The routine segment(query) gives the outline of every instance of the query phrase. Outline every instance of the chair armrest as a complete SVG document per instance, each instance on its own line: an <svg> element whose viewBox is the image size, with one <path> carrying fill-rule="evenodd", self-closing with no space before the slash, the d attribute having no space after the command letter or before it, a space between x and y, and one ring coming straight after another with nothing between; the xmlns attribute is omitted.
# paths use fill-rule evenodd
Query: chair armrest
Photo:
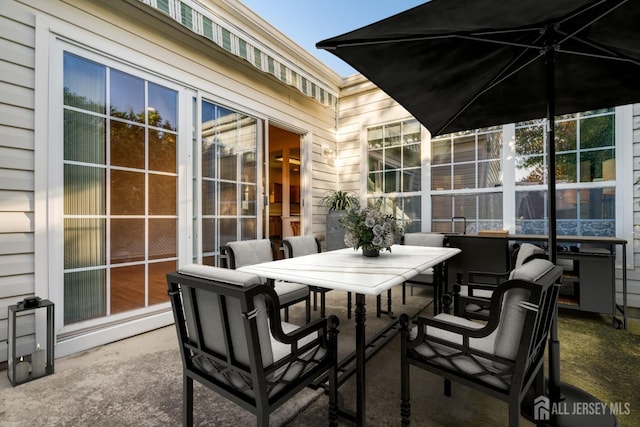
<svg viewBox="0 0 640 427"><path fill-rule="evenodd" d="M429 326L450 332L461 335L463 339L468 338L482 338L491 334L498 327L498 321L493 324L489 322L480 328L472 328L428 316L418 316L415 323L418 327L418 334L416 338L417 341L423 341L426 327Z"/></svg>
<svg viewBox="0 0 640 427"><path fill-rule="evenodd" d="M286 344L294 344L301 339L317 331L322 331L322 335L326 335L327 325L331 327L335 326L337 328L339 321L337 317L333 315L326 318L320 318L306 324L287 334L282 330L282 321L279 307L280 307L278 296L273 288L268 285L261 285L256 287L256 293L260 293L264 294L267 305L271 334L276 340Z"/></svg>

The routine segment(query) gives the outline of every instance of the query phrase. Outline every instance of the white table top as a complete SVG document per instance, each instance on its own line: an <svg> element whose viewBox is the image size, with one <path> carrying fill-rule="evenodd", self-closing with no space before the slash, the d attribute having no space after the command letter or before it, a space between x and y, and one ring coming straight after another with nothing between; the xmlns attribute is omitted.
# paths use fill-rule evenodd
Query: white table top
<svg viewBox="0 0 640 427"><path fill-rule="evenodd" d="M390 252L381 250L379 257L370 258L362 256L362 251L349 248L241 267L237 270L259 275L263 278L282 280L326 288L346 291L369 295L377 295L405 281L461 252L458 248L393 245Z"/></svg>

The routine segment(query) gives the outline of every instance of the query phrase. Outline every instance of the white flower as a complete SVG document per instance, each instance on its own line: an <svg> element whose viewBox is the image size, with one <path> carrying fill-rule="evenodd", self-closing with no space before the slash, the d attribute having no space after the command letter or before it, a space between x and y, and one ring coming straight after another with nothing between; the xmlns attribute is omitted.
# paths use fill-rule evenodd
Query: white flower
<svg viewBox="0 0 640 427"><path fill-rule="evenodd" d="M373 228L374 237L375 236L382 236L384 233L384 229L382 225L378 224L376 224Z"/></svg>
<svg viewBox="0 0 640 427"><path fill-rule="evenodd" d="M367 216L365 220L365 226L369 228L372 228L375 224L375 219L369 216Z"/></svg>
<svg viewBox="0 0 640 427"><path fill-rule="evenodd" d="M374 236L373 241L372 239L372 244L375 246L383 246L381 245L385 242L384 241L383 237L379 236Z"/></svg>

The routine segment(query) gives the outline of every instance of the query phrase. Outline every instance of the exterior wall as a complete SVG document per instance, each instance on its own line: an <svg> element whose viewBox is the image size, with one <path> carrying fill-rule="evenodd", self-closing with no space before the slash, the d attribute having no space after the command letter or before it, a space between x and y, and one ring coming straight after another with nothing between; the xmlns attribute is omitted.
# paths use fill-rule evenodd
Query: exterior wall
<svg viewBox="0 0 640 427"><path fill-rule="evenodd" d="M628 272L627 276L628 286L628 305L635 307L640 307L640 186L635 184L640 178L640 104L635 104L633 108L633 202L633 222L634 226L633 231L633 241L628 243L633 246L633 256L635 269ZM618 271L616 277L620 279L621 275ZM621 286L618 286L618 290L621 290Z"/></svg>
<svg viewBox="0 0 640 427"><path fill-rule="evenodd" d="M46 158L52 124L47 124L50 92L61 88L49 87L50 47L58 38L162 76L191 89L209 94L228 106L303 135L303 172L308 191L302 195L305 202L303 224L305 232L324 232L324 212L316 205L326 191L336 187L336 168L323 157L325 147L336 152L336 109L324 105L229 53L137 0L99 1L76 0L39 2L0 0L2 13L0 17L0 212L0 362L6 360L7 307L30 295L51 298L51 289L62 288L61 277L49 277L50 252L62 249L49 226L47 175L51 166ZM341 80L338 75L238 2L223 0L209 0L209 6L232 24L292 63L302 67L336 94ZM169 308L150 321L140 320L114 328L110 325L110 333L98 332L88 337L78 346L87 348L148 330L172 322ZM40 318L30 315L20 321L18 351L28 353L44 327ZM58 342L56 357L80 350L70 350Z"/></svg>
<svg viewBox="0 0 640 427"><path fill-rule="evenodd" d="M0 22L0 361L6 361L7 307L27 296L33 294L35 286L34 271L34 120L35 17L10 3L2 0ZM18 335L33 333L35 326L35 319L32 313L21 320ZM23 339L17 342L18 351L30 343Z"/></svg>

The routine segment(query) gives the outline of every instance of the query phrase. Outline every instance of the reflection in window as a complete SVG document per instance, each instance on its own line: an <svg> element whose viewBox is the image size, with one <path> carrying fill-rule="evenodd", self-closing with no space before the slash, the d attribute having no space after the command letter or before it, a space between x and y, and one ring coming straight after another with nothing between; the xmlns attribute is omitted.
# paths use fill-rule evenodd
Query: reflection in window
<svg viewBox="0 0 640 427"><path fill-rule="evenodd" d="M232 241L257 237L257 151L258 123L256 119L208 101L202 101L201 145L200 149L202 170L201 183L201 191L197 198L201 200L200 212L202 224L202 260L214 265L220 246Z"/></svg>
<svg viewBox="0 0 640 427"><path fill-rule="evenodd" d="M367 183L367 193L369 197L369 202L382 198L389 212L397 217L406 231L420 231L421 227L420 219L420 193L422 189L421 182L422 178L421 129L419 122L415 120L406 121L371 127L367 129L368 164Z"/></svg>
<svg viewBox="0 0 640 427"><path fill-rule="evenodd" d="M615 235L615 114L614 109L604 109L556 117L556 133L555 137L556 163L555 178L559 187L556 191L557 227L559 235L609 236ZM546 182L545 176L546 160L546 119L516 124L516 183L518 187L516 194L516 222L517 232L527 234L546 234Z"/></svg>
<svg viewBox="0 0 640 427"><path fill-rule="evenodd" d="M466 218L468 231L499 229L503 228L502 192L490 190L503 185L502 156L503 136L501 127L488 128L439 136L433 139L431 144L432 164L431 170L432 208L432 231L451 232L456 225L451 221L454 216Z"/></svg>
<svg viewBox="0 0 640 427"><path fill-rule="evenodd" d="M176 145L177 137L178 97L176 91L121 71L66 53L64 60L64 325L122 312L168 301L165 281L156 267L161 264L175 269L177 258L177 156Z"/></svg>

